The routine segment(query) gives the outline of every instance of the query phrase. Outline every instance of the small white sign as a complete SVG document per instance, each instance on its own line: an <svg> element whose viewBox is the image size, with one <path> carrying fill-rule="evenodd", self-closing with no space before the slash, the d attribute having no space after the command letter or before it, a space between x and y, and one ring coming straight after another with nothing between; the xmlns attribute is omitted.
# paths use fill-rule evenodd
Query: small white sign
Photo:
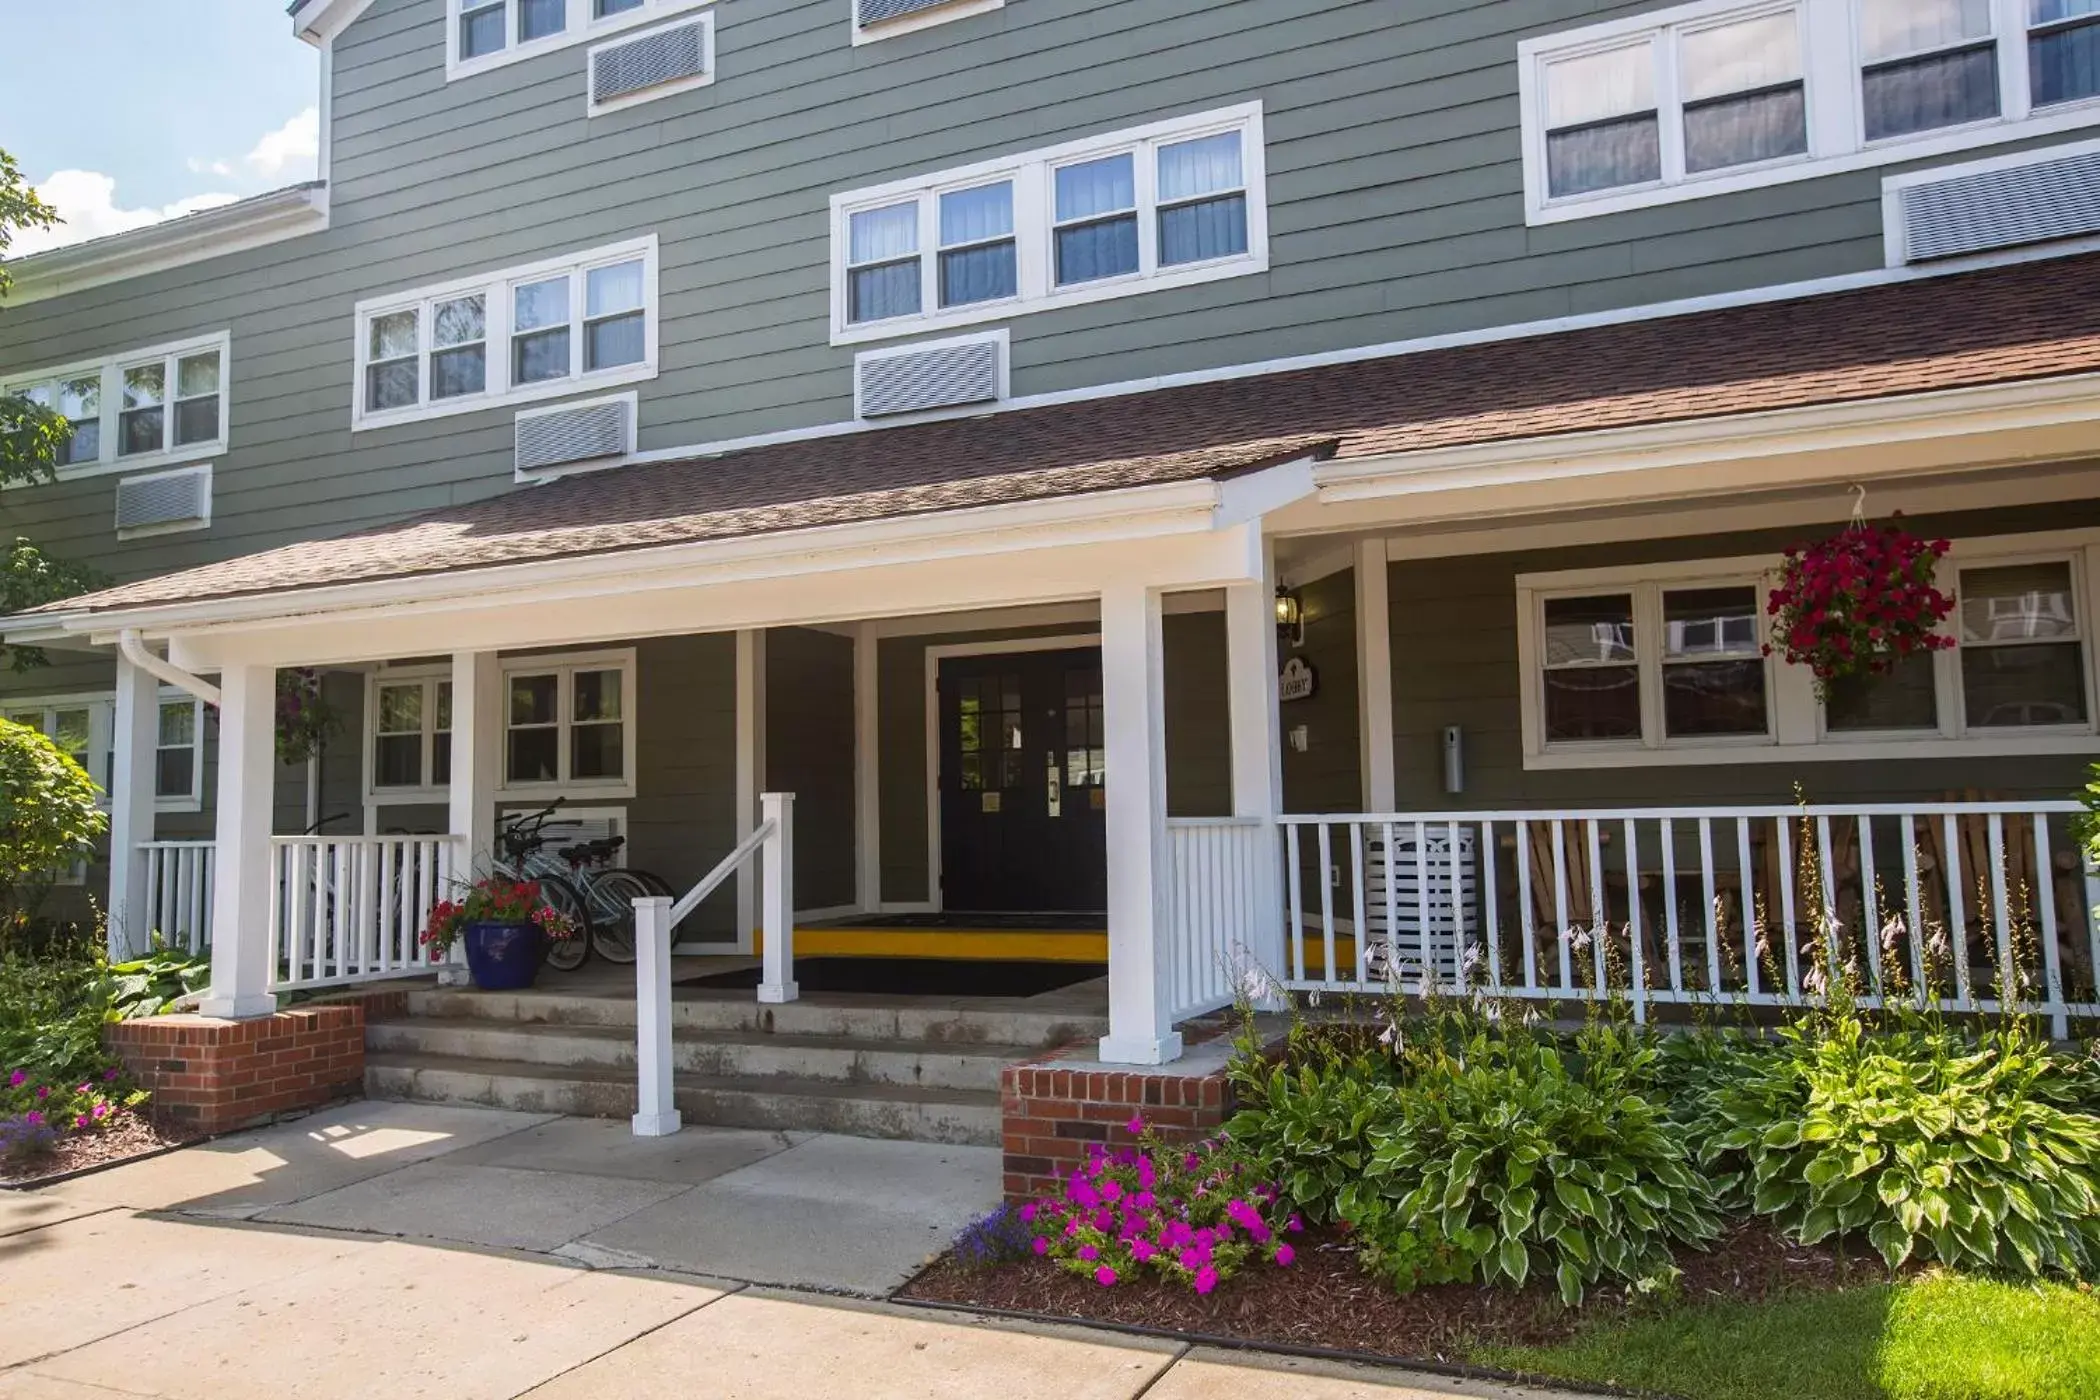
<svg viewBox="0 0 2100 1400"><path fill-rule="evenodd" d="M1279 681L1279 701L1286 703L1311 699L1317 693L1317 675L1313 667L1301 657L1292 657L1283 669Z"/></svg>

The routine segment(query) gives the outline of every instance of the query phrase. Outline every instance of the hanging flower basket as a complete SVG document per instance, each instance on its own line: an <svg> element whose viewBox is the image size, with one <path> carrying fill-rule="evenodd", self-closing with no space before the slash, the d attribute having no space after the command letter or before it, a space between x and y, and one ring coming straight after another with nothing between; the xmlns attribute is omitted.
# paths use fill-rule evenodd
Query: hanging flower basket
<svg viewBox="0 0 2100 1400"><path fill-rule="evenodd" d="M1954 609L1955 599L1934 587L1937 564L1950 548L1946 539L1927 541L1905 530L1896 520L1876 528L1856 518L1850 526L1826 540L1787 549L1778 584L1770 592L1766 609L1773 621L1767 655L1777 649L1788 663L1811 668L1819 695L1827 699L1833 683L1850 677L1885 674L1907 656L1950 648L1955 641L1937 630Z"/></svg>
<svg viewBox="0 0 2100 1400"><path fill-rule="evenodd" d="M293 765L305 762L342 729L341 717L323 698L320 673L310 668L280 670L277 679L276 719L276 749L280 764Z"/></svg>

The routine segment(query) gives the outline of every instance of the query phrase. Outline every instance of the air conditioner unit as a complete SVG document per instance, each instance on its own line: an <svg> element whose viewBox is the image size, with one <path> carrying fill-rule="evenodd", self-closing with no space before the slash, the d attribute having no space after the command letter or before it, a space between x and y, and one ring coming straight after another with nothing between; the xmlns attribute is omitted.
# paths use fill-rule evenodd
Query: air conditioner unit
<svg viewBox="0 0 2100 1400"><path fill-rule="evenodd" d="M2100 147L2088 145L2070 154L2031 152L1940 172L1900 177L1890 182L1891 219L1900 238L1891 263L1916 263L2100 234Z"/></svg>
<svg viewBox="0 0 2100 1400"><path fill-rule="evenodd" d="M635 396L631 394L562 407L519 412L515 420L515 470L522 476L556 467L623 458L634 449Z"/></svg>
<svg viewBox="0 0 2100 1400"><path fill-rule="evenodd" d="M119 480L116 490L115 526L120 538L202 528L210 524L212 496L212 466L205 464Z"/></svg>
<svg viewBox="0 0 2100 1400"><path fill-rule="evenodd" d="M1008 338L1004 331L857 354L855 361L855 396L857 417L874 418L1000 401L1008 396Z"/></svg>
<svg viewBox="0 0 2100 1400"><path fill-rule="evenodd" d="M712 82L714 71L713 16L708 15L592 47L589 51L589 116Z"/></svg>

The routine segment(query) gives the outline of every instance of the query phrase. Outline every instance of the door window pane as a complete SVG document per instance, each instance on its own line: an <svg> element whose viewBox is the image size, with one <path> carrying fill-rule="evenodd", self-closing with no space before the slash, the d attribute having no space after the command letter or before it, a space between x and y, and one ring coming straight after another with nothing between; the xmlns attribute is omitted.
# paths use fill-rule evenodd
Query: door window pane
<svg viewBox="0 0 2100 1400"><path fill-rule="evenodd" d="M1685 167L1691 174L1807 153L1808 146L1800 30L1796 14L1792 11L1686 32L1680 39L1680 80L1684 89Z"/></svg>
<svg viewBox="0 0 2100 1400"><path fill-rule="evenodd" d="M1055 233L1056 281L1062 286L1137 273L1139 264L1134 155L1126 153L1060 168L1055 172L1055 217L1060 226Z"/></svg>
<svg viewBox="0 0 2100 1400"><path fill-rule="evenodd" d="M166 370L162 363L127 368L123 373L123 396L120 414L119 452L122 456L163 451L165 440Z"/></svg>
<svg viewBox="0 0 2100 1400"><path fill-rule="evenodd" d="M1655 92L1655 55L1653 41L1646 40L1634 45L1552 62L1545 67L1548 187L1552 198L1650 182L1661 178L1659 124Z"/></svg>
<svg viewBox="0 0 2100 1400"><path fill-rule="evenodd" d="M2033 103L2039 107L2100 96L2100 0L2029 0L2030 22L2035 26L2029 37L2030 83Z"/></svg>

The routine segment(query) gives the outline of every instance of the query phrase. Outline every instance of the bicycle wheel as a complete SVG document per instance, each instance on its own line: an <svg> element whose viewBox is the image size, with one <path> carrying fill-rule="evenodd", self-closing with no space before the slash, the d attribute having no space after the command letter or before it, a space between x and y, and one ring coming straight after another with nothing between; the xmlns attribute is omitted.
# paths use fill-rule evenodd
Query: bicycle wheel
<svg viewBox="0 0 2100 1400"><path fill-rule="evenodd" d="M615 963L630 964L636 960L633 900L654 897L658 892L633 872L615 869L596 873L591 880L593 903L597 910L592 929L592 938L596 953Z"/></svg>
<svg viewBox="0 0 2100 1400"><path fill-rule="evenodd" d="M676 899L679 894L668 881L651 872L632 868L625 868L620 872L640 881L649 888L649 892L655 896Z"/></svg>
<svg viewBox="0 0 2100 1400"><path fill-rule="evenodd" d="M590 957L592 942L592 923L586 903L577 890L565 879L555 876L538 876L542 898L547 906L570 919L576 926L577 936L561 941L549 941L546 945L545 966L558 971L575 971Z"/></svg>

